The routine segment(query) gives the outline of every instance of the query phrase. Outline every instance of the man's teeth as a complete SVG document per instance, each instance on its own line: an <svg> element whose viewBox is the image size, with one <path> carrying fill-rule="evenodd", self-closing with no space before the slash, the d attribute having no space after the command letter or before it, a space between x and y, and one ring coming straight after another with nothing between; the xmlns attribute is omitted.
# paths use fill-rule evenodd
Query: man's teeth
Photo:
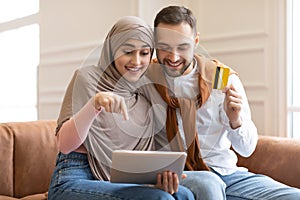
<svg viewBox="0 0 300 200"><path fill-rule="evenodd" d="M181 63L174 63L168 62L169 65L175 67L179 65Z"/></svg>

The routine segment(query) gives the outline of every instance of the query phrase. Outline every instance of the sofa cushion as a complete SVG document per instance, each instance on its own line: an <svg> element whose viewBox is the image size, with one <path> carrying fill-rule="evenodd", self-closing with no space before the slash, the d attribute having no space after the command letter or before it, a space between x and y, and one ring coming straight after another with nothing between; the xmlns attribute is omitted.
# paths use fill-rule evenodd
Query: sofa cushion
<svg viewBox="0 0 300 200"><path fill-rule="evenodd" d="M298 173L300 170L300 139L293 139L277 137L267 136L260 136L258 142L257 146L253 154L248 158L244 158L239 155L238 165L247 167L251 172L263 174L267 175L278 181L294 187L300 188L300 173Z"/></svg>
<svg viewBox="0 0 300 200"><path fill-rule="evenodd" d="M7 123L8 125L13 131L15 137L14 142L14 196L18 198L33 194L42 193L47 191L49 186L51 175L54 169L57 150L55 135L55 129L56 125L55 121L35 121L30 123L26 122L12 123Z"/></svg>
<svg viewBox="0 0 300 200"><path fill-rule="evenodd" d="M46 193L38 194L31 195L24 197L20 199L21 198L15 198L13 197L0 195L0 200L47 200L48 195L47 191Z"/></svg>
<svg viewBox="0 0 300 200"><path fill-rule="evenodd" d="M0 195L0 200L17 200L20 198L15 198L13 197Z"/></svg>
<svg viewBox="0 0 300 200"><path fill-rule="evenodd" d="M0 127L0 167L1 165L0 175L1 179L0 184L0 194L3 195L12 196L13 194L13 148L14 146L13 141L14 137L12 132L6 124L1 124Z"/></svg>
<svg viewBox="0 0 300 200"><path fill-rule="evenodd" d="M40 194L38 194L31 195L21 198L21 200L47 200L48 196L48 192Z"/></svg>

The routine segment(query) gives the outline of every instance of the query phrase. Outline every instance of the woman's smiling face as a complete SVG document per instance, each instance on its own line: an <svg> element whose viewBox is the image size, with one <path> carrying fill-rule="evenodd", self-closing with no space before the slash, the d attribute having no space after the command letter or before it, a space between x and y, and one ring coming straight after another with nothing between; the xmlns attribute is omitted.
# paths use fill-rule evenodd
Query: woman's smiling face
<svg viewBox="0 0 300 200"><path fill-rule="evenodd" d="M151 48L145 43L139 40L130 39L122 45L120 47L116 52L114 58L114 62L116 67L119 72L127 81L132 82L136 82L143 75L150 63L151 57Z"/></svg>

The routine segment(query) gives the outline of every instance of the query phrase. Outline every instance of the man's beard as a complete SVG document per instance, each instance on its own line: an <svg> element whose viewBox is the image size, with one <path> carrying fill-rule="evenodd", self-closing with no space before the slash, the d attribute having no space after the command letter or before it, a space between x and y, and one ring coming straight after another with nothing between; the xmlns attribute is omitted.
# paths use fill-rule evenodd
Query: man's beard
<svg viewBox="0 0 300 200"><path fill-rule="evenodd" d="M165 72L166 73L170 76L174 77L178 77L184 74L184 72L188 69L191 64L192 64L193 60L189 62L189 64L188 65L184 65L184 67L178 71L174 70L173 72L169 72L172 70L167 70L170 68L166 65L157 57L157 59L160 65L162 65L163 69Z"/></svg>

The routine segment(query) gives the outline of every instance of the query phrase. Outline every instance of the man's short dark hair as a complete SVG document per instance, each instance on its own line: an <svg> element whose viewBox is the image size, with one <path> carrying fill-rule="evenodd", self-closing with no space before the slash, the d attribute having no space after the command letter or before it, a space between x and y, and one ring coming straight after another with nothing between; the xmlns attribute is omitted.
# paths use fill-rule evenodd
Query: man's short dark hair
<svg viewBox="0 0 300 200"><path fill-rule="evenodd" d="M184 22L188 23L196 35L196 19L192 12L188 9L182 6L169 6L164 8L156 15L154 22L154 27L156 28L160 22L161 23L175 25L182 24L180 23Z"/></svg>

